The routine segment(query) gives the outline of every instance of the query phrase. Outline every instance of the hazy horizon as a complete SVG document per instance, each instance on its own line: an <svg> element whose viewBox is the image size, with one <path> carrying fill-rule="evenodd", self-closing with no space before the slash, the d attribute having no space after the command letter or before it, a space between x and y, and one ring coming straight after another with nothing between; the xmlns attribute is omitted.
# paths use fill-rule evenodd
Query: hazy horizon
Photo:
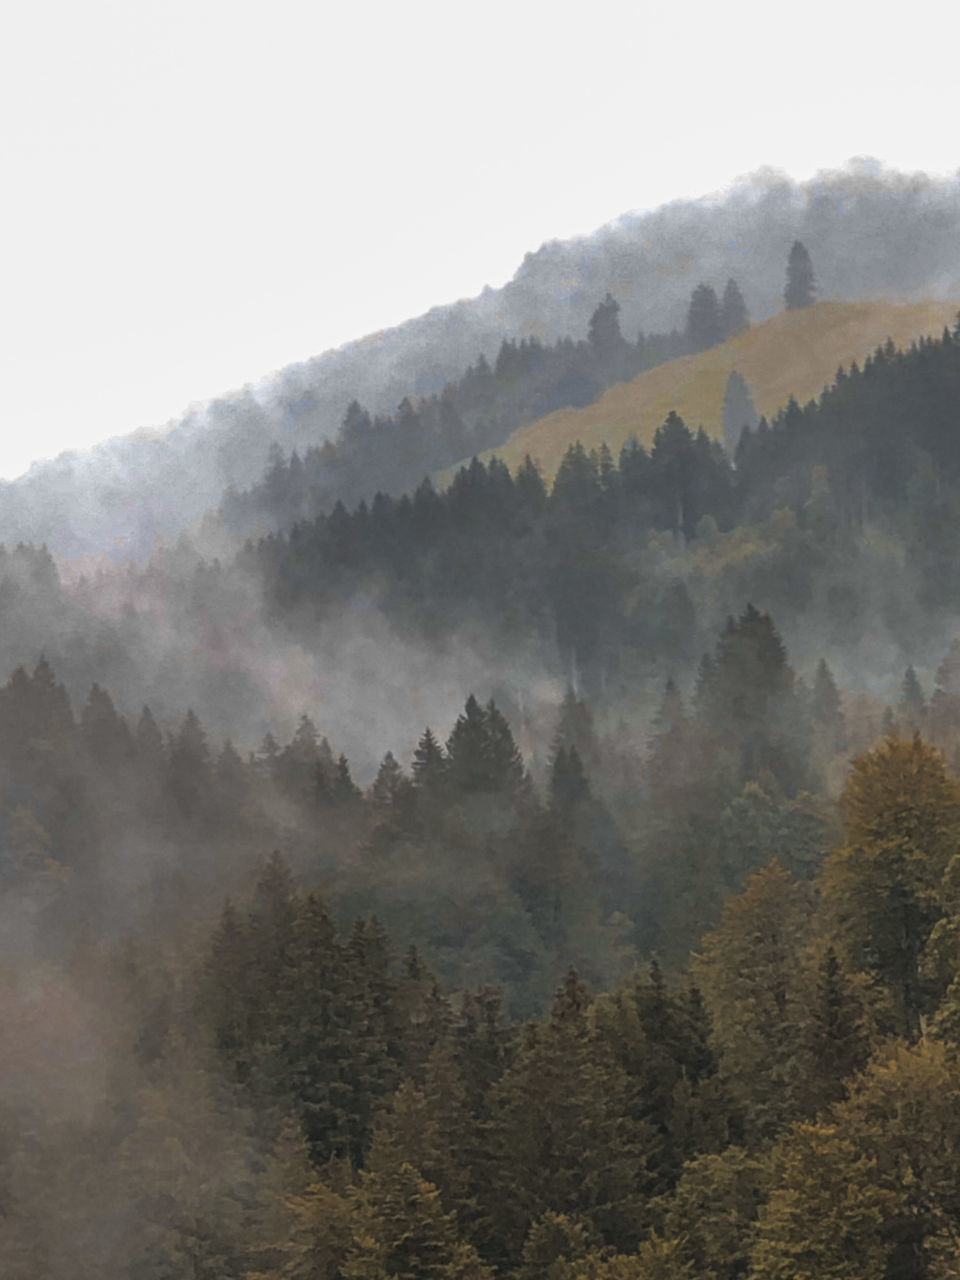
<svg viewBox="0 0 960 1280"><path fill-rule="evenodd" d="M102 0L79 19L67 5L18 13L8 43L3 85L8 125L0 153L13 197L5 209L6 377L0 475L11 479L34 461L176 419L187 407L269 376L271 372L510 280L524 256L547 241L587 234L625 213L724 191L740 176L771 163L797 182L868 153L892 167L944 175L956 169L946 110L936 110L937 83L949 87L948 41L912 59L910 33L876 34L870 58L851 67L847 51L859 38L860 12L830 13L830 44L824 48L817 8L784 39L784 56L817 72L817 103L764 90L759 48L778 34L760 5L740 4L735 13L699 15L702 41L684 44L688 14L624 14L611 4L593 11L590 25L560 22L540 3L517 15L494 5L468 42L440 5L329 16L289 1L264 19L253 6L189 5L120 9ZM684 47L683 83L724 85L705 114L700 92L674 92L679 69L660 52ZM891 76L903 95L925 103L924 128L888 110ZM649 141L664 99L672 102L669 136L685 138L682 149ZM734 28L744 33L726 65L717 61Z"/></svg>

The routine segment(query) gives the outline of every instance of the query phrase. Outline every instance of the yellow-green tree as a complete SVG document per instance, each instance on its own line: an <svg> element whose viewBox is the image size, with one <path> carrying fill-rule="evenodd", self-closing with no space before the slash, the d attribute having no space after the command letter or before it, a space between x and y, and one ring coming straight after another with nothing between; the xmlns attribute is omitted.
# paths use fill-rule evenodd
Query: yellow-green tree
<svg viewBox="0 0 960 1280"><path fill-rule="evenodd" d="M913 1040L919 1037L922 1017L932 1009L943 988L924 979L922 963L928 939L944 913L942 881L952 858L960 851L960 787L948 776L942 755L916 735L909 741L892 735L878 747L854 760L841 800L845 829L845 842L828 856L821 882L825 909L836 938L854 967L870 974L889 996L895 1030Z"/></svg>
<svg viewBox="0 0 960 1280"><path fill-rule="evenodd" d="M694 972L712 1021L712 1035L719 1055L721 1072L733 1097L743 1111L750 1136L759 1139L772 1134L781 1123L795 1114L795 1084L804 980L800 957L810 928L812 909L808 884L795 881L775 860L751 876L743 893L727 902L716 928L704 938L699 955L694 957Z"/></svg>
<svg viewBox="0 0 960 1280"><path fill-rule="evenodd" d="M404 1162L394 1169L363 1176L353 1223L353 1239L341 1273L344 1280L491 1280L491 1272L481 1261L473 1247L460 1238L454 1214L443 1209L437 1188L425 1180L411 1164Z"/></svg>
<svg viewBox="0 0 960 1280"><path fill-rule="evenodd" d="M664 1225L666 1238L678 1241L681 1255L690 1265L695 1275L705 1280L735 1280L745 1272L753 1226L766 1192L769 1174L766 1160L753 1156L740 1146L730 1146L723 1153L699 1155L685 1166L672 1196L665 1200Z"/></svg>
<svg viewBox="0 0 960 1280"><path fill-rule="evenodd" d="M952 1049L929 1039L914 1046L892 1040L850 1088L850 1098L834 1107L829 1123L800 1123L785 1134L774 1153L774 1186L760 1218L751 1271L754 1280L874 1280L881 1275L903 1280L926 1280L945 1271L960 1218L960 1066Z"/></svg>
<svg viewBox="0 0 960 1280"><path fill-rule="evenodd" d="M876 1163L834 1125L802 1122L791 1129L774 1153L775 1187L761 1212L750 1272L751 1280L874 1280L883 1275L890 1248L882 1229L897 1200L894 1194L878 1185Z"/></svg>

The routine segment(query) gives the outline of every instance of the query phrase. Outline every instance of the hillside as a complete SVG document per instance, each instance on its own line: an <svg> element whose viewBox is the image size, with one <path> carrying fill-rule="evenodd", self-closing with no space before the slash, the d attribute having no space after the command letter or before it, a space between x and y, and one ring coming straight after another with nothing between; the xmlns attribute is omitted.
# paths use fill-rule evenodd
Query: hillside
<svg viewBox="0 0 960 1280"><path fill-rule="evenodd" d="M615 452L634 434L647 445L672 408L693 428L702 425L711 435L720 435L724 391L729 372L737 369L746 379L759 413L771 416L793 396L802 403L818 395L839 367L861 360L889 337L900 348L921 335L938 334L956 315L956 303L824 302L802 310L782 312L713 349L666 363L608 389L596 402L584 408L559 410L523 428L493 452L514 469L530 454L548 476L553 474L568 446L579 440L588 448L606 442Z"/></svg>
<svg viewBox="0 0 960 1280"><path fill-rule="evenodd" d="M511 281L476 297L433 308L428 314L263 377L252 369L250 388L192 408L176 422L106 442L90 451L35 464L25 476L0 486L0 542L45 541L59 554L101 553L141 558L219 505L226 487L252 484L261 476L272 441L299 450L335 435L349 401L357 398L370 413L391 413L405 395L428 395L459 375L482 353L492 360L504 338L535 335L544 341L584 334L590 315L608 290L619 301L624 334L633 341L639 329L661 331L683 324L691 291L700 281L722 282L735 275L755 319L767 318L780 307L785 251L799 237L813 256L822 296L869 300L887 296L907 300L956 297L960 291L957 238L960 227L960 181L885 172L863 163L798 185L769 170L754 175L718 194L624 215L589 236L547 243L525 257Z"/></svg>

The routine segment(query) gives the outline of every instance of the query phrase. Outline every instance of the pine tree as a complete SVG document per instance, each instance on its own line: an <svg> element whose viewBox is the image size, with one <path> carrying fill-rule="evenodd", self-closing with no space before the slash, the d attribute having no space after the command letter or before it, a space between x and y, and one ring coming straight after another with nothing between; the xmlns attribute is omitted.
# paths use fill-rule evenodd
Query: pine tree
<svg viewBox="0 0 960 1280"><path fill-rule="evenodd" d="M488 773L486 763L486 718L482 708L474 695L470 693L465 704L463 713L459 716L447 741L446 748L448 776L457 790L466 793L484 791L488 785Z"/></svg>
<svg viewBox="0 0 960 1280"><path fill-rule="evenodd" d="M620 305L609 292L591 316L588 329L588 339L599 361L604 364L613 364L622 358L626 348L626 344L621 332L619 322Z"/></svg>
<svg viewBox="0 0 960 1280"><path fill-rule="evenodd" d="M845 723L840 695L832 673L825 660L821 657L816 670L811 699L811 705L814 722L827 736L831 748L835 751L842 750L846 740Z"/></svg>
<svg viewBox="0 0 960 1280"><path fill-rule="evenodd" d="M811 305L816 299L816 286L812 264L808 251L800 241L795 241L790 251L787 269L787 277L784 298L787 309L798 309Z"/></svg>
<svg viewBox="0 0 960 1280"><path fill-rule="evenodd" d="M344 997L346 964L325 904L316 893L308 893L297 904L286 957L287 963L282 987L276 994L279 1021L277 1044L284 1088L295 1100L297 1114L313 1160L318 1168L332 1158L344 1158L350 1153L351 1071L354 1049Z"/></svg>
<svg viewBox="0 0 960 1280"><path fill-rule="evenodd" d="M732 370L726 384L722 409L722 418L724 445L730 458L735 458L737 449L742 433L745 429L752 430L757 426L759 419L747 382L738 371Z"/></svg>
<svg viewBox="0 0 960 1280"><path fill-rule="evenodd" d="M187 713L170 745L167 769L167 792L180 816L189 820L202 820L210 817L212 766L206 733L192 708Z"/></svg>
<svg viewBox="0 0 960 1280"><path fill-rule="evenodd" d="M774 861L751 876L743 893L727 901L717 927L705 937L694 963L694 973L711 1019L721 1067L737 1102L745 1109L750 1134L759 1137L772 1135L784 1120L797 1113L796 1080L803 991L800 959L810 926L812 906L808 887L795 881Z"/></svg>
<svg viewBox="0 0 960 1280"><path fill-rule="evenodd" d="M843 973L834 946L828 946L817 967L808 1010L802 1023L800 1056L804 1066L803 1077L808 1111L812 1114L821 1111L844 1096L846 1085L855 1073L863 1068L869 1055L869 1041L865 1024L863 1001L849 975Z"/></svg>
<svg viewBox="0 0 960 1280"><path fill-rule="evenodd" d="M724 291L721 304L721 325L725 340L732 337L749 327L750 320L743 294L735 280L731 278L727 282Z"/></svg>
<svg viewBox="0 0 960 1280"><path fill-rule="evenodd" d="M331 791L331 797L334 804L342 806L350 806L360 799L362 793L353 781L347 757L342 752L337 760L335 773Z"/></svg>
<svg viewBox="0 0 960 1280"><path fill-rule="evenodd" d="M508 723L491 698L483 709L471 693L447 741L447 774L453 786L462 794L488 794L517 795L524 785L525 777L523 762Z"/></svg>
<svg viewBox="0 0 960 1280"><path fill-rule="evenodd" d="M115 770L128 764L132 756L133 741L126 723L118 714L108 692L94 682L80 716L81 735L91 758L106 769Z"/></svg>
<svg viewBox="0 0 960 1280"><path fill-rule="evenodd" d="M427 727L421 737L415 750L412 770L414 783L419 789L428 794L437 795L442 791L447 775L445 752L437 741L431 729Z"/></svg>
<svg viewBox="0 0 960 1280"><path fill-rule="evenodd" d="M158 771L163 761L164 748L162 735L148 706L143 706L136 732L136 745L138 759L142 768L149 771Z"/></svg>
<svg viewBox="0 0 960 1280"><path fill-rule="evenodd" d="M226 822L232 824L244 824L248 819L247 809L248 795L248 779L247 770L242 759L228 738L224 742L215 766L215 774L217 801L222 815Z"/></svg>
<svg viewBox="0 0 960 1280"><path fill-rule="evenodd" d="M689 306L686 325L686 333L689 349L693 352L703 351L718 344L724 340L724 327L719 304L716 293L711 285L700 283L693 292Z"/></svg>
<svg viewBox="0 0 960 1280"><path fill-rule="evenodd" d="M575 747L567 748L560 746L555 752L552 760L549 787L550 803L552 808L558 815L569 818L574 812L579 804L590 797L590 787L578 752Z"/></svg>
<svg viewBox="0 0 960 1280"><path fill-rule="evenodd" d="M525 782L525 773L522 755L517 747L509 723L491 698L485 709L486 752L490 789L508 795L516 795L523 789Z"/></svg>
<svg viewBox="0 0 960 1280"><path fill-rule="evenodd" d="M437 1187L425 1180L409 1162L403 1162L396 1168L363 1175L351 1246L341 1272L344 1280L491 1280L492 1272L480 1260L474 1248L460 1237L454 1212L444 1212Z"/></svg>
<svg viewBox="0 0 960 1280"><path fill-rule="evenodd" d="M383 758L375 780L371 788L370 796L374 807L383 810L389 810L395 806L406 782L402 769L392 753L388 751Z"/></svg>
<svg viewBox="0 0 960 1280"><path fill-rule="evenodd" d="M750 604L738 620L729 617L711 664L702 670L696 696L698 720L716 743L737 754L741 782L757 780L770 773L788 794L793 794L806 783L809 770L809 751L805 739L806 729L794 687L794 674L788 663L785 648L770 616Z"/></svg>
<svg viewBox="0 0 960 1280"><path fill-rule="evenodd" d="M530 1027L517 1059L491 1093L491 1171L486 1200L504 1261L516 1264L532 1223L549 1210L579 1217L607 1241L619 1248L636 1247L643 1193L650 1184L645 1162L654 1138L648 1126L629 1118L627 1076L603 1041L592 1033L588 1016L590 997L575 970L567 974L544 1024Z"/></svg>
<svg viewBox="0 0 960 1280"><path fill-rule="evenodd" d="M594 723L593 713L588 702L578 697L572 687L568 685L560 709L553 740L553 752L562 747L575 749L586 772L599 772L601 767L600 746Z"/></svg>
<svg viewBox="0 0 960 1280"><path fill-rule="evenodd" d="M896 713L906 729L912 732L920 729L924 722L926 707L926 698L913 665L907 668L902 682L900 699Z"/></svg>

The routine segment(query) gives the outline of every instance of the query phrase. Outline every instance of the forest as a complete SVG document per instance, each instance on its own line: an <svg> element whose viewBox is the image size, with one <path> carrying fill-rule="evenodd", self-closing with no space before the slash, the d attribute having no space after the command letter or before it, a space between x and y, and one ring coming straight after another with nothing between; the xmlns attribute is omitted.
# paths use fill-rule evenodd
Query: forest
<svg viewBox="0 0 960 1280"><path fill-rule="evenodd" d="M597 303L585 342L503 341L499 357L382 417L351 404L338 440L272 459L261 484L230 492L205 525L139 563L79 565L26 541L0 549L0 978L0 1274L8 1280L944 1280L960 1275L960 530L960 325L840 368L820 397L759 418L743 378L729 380L723 442L670 411L648 445L570 447L555 475L471 456L562 397L570 404L648 366L715 345L750 323L734 280L720 295L704 282L690 296L686 328L625 341L612 295ZM817 293L810 256L798 241L787 256L786 308L810 307ZM209 531L229 532L221 556L202 551Z"/></svg>

